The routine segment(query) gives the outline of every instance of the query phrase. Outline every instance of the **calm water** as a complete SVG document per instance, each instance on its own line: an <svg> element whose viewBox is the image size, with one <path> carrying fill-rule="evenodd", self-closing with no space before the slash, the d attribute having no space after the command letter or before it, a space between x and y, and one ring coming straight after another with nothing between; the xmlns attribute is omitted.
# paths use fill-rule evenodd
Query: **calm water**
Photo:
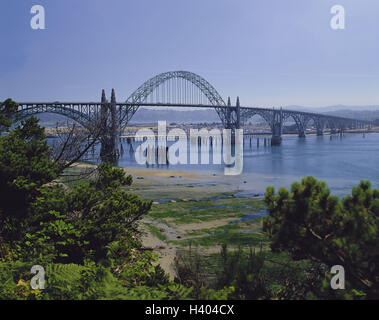
<svg viewBox="0 0 379 320"><path fill-rule="evenodd" d="M350 193L352 186L357 185L360 180L366 179L371 181L374 187L379 187L379 134L372 133L364 136L360 134L347 134L343 137L326 135L322 137L308 136L303 140L295 136L284 136L282 145L278 147L264 146L262 137L260 137L260 146L257 148L256 137L253 138L250 146L250 137L245 137L244 150L244 167L243 174L238 178L225 177L225 179L239 179L241 184L238 188L247 194L254 193L263 193L268 185L289 187L292 182L298 180L302 177L311 175L326 182L334 194L343 195ZM146 167L137 164L134 157L134 151L140 143L133 141L129 144L126 139L121 139L122 153L118 163L122 167ZM218 176L223 176L223 165L182 165L158 166L149 166L152 170L157 169L187 170L194 171L204 170L216 172Z"/></svg>

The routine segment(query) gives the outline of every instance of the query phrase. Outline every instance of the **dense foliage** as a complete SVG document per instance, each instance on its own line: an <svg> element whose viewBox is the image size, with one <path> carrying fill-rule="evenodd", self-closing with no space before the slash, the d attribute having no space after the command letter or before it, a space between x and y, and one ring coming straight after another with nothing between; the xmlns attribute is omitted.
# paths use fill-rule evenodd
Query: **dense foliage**
<svg viewBox="0 0 379 320"><path fill-rule="evenodd" d="M36 118L30 118L14 130L7 136L0 138L0 193L2 197L0 204L0 211L1 235L6 242L11 241L20 240L29 226L27 226L28 218L33 214L30 210L30 206L37 198L42 191L41 187L56 178L58 173L56 166L49 158L50 150L45 138L43 129L38 127Z"/></svg>
<svg viewBox="0 0 379 320"><path fill-rule="evenodd" d="M51 151L46 141L44 131L38 124L38 119L30 118L8 134L0 138L0 284L0 299L117 299L148 298L163 299L184 298L189 296L192 290L169 282L166 274L156 263L156 256L150 252L142 250L137 227L138 220L149 211L152 203L143 201L136 196L123 191L122 187L132 184L132 176L126 176L124 171L105 163L99 166L97 174L95 178L77 184L71 189L59 182L60 171L55 162L50 159ZM42 290L32 290L29 283L32 276L30 270L33 265L42 265L46 272L46 288ZM10 114L16 105L10 99L1 108L1 124L8 130L11 124Z"/></svg>
<svg viewBox="0 0 379 320"><path fill-rule="evenodd" d="M0 104L0 133L9 129L12 124L12 117L15 113L17 109L17 104L13 101L10 99L9 99L1 103Z"/></svg>
<svg viewBox="0 0 379 320"><path fill-rule="evenodd" d="M322 263L329 269L334 265L341 265L345 268L347 286L343 293L330 290L330 284L324 281L324 291L325 297L338 297L342 295L346 298L360 297L373 298L379 298L379 190L372 189L369 181L362 181L359 186L353 188L352 195L340 199L335 196L331 196L326 184L311 177L303 178L301 183L294 183L289 191L282 187L276 195L273 187L267 188L265 200L271 214L264 223L264 230L271 239L271 248L273 252L288 251L295 260L310 259L316 263Z"/></svg>

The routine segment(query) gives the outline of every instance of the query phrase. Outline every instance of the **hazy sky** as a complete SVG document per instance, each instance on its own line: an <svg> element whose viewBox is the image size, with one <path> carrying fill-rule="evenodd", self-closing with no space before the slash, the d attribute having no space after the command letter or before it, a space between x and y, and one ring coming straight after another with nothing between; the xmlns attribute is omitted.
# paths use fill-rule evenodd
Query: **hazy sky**
<svg viewBox="0 0 379 320"><path fill-rule="evenodd" d="M11 97L17 101L65 101L99 101L102 87L110 94L111 87L115 88L118 101L123 101L141 84L156 74L167 71L184 70L195 72L208 80L224 98L240 96L242 105L253 106L274 106L301 105L314 107L338 104L357 105L379 104L379 1L373 0L32 0L1 0L0 39L0 100ZM30 26L30 8L36 4L44 5L46 12L46 30L32 30ZM346 29L337 31L330 28L331 6L343 5L346 11Z"/></svg>

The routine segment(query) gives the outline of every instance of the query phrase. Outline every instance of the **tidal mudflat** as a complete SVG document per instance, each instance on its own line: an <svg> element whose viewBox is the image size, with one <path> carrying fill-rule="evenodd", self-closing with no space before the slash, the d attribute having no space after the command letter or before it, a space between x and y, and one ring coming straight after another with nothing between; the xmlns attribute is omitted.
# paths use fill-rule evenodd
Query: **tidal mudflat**
<svg viewBox="0 0 379 320"><path fill-rule="evenodd" d="M214 173L195 173L180 171L129 168L125 170L133 176L134 184L127 189L145 199L153 201L153 205L149 214L142 220L143 240L143 245L148 248L152 248L159 256L161 266L174 278L174 260L177 255L194 248L205 259L210 262L210 257L218 253L222 244L227 244L230 249L237 249L238 247L267 248L268 241L261 232L262 224L262 218L266 213L263 201L262 195L240 196L237 187L240 178L227 179Z"/></svg>

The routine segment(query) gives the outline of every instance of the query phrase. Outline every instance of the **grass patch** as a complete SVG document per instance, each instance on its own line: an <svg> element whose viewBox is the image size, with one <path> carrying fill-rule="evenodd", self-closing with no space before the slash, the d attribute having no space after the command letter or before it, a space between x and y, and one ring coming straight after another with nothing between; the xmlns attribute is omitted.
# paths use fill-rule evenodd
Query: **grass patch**
<svg viewBox="0 0 379 320"><path fill-rule="evenodd" d="M249 233L243 232L243 228L240 223L230 224L215 228L198 230L187 235L196 237L192 239L178 240L171 241L174 243L181 246L215 246L225 244L232 247L244 246L257 247L264 246L262 247L267 247L269 240L265 236L265 235L257 231L258 232ZM196 236L207 234L205 236L197 237Z"/></svg>
<svg viewBox="0 0 379 320"><path fill-rule="evenodd" d="M154 205L149 215L151 217L159 220L170 219L170 223L177 224L200 223L198 222L217 220L224 218L239 218L246 214L257 212L264 209L263 201L259 199L241 198L232 198L192 201L178 201L175 203L167 202Z"/></svg>
<svg viewBox="0 0 379 320"><path fill-rule="evenodd" d="M162 241L165 241L166 239L165 235L155 226L150 224L145 224L151 234L157 238Z"/></svg>

